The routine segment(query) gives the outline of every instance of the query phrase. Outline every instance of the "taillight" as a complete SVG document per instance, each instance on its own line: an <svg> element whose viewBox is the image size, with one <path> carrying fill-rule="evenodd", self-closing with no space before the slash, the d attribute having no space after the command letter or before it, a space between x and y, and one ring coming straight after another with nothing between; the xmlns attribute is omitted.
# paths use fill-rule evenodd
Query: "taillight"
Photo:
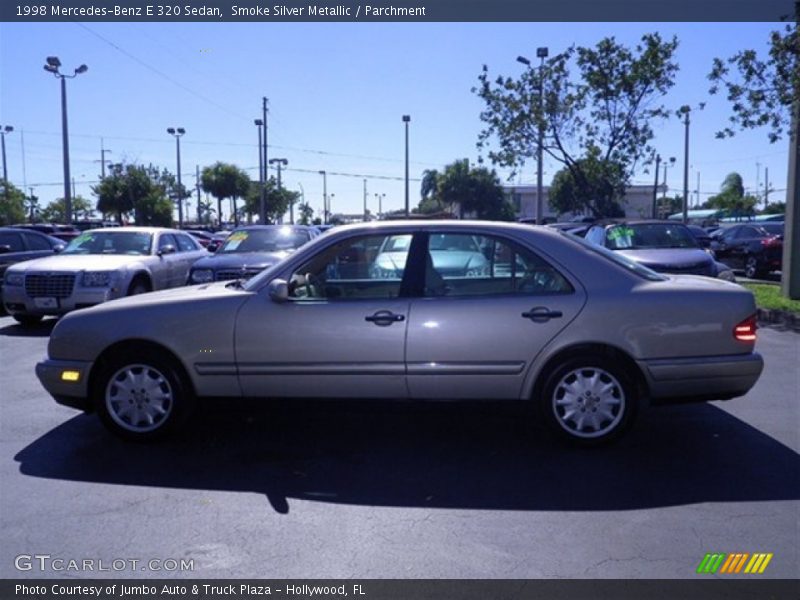
<svg viewBox="0 0 800 600"><path fill-rule="evenodd" d="M771 247L778 246L782 245L782 241L780 237L772 237L761 240L761 245L765 247Z"/></svg>
<svg viewBox="0 0 800 600"><path fill-rule="evenodd" d="M755 314L754 314L735 326L733 333L735 338L741 341L754 342L756 339L757 319Z"/></svg>

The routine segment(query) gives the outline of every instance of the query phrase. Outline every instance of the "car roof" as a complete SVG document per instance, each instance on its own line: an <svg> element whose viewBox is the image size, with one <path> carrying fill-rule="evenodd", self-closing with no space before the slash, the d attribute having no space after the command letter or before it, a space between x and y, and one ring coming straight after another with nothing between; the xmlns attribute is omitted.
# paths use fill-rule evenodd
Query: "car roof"
<svg viewBox="0 0 800 600"><path fill-rule="evenodd" d="M87 232L119 233L124 232L153 233L186 233L176 229L150 226L123 226L121 227L115 227L99 228L87 230Z"/></svg>

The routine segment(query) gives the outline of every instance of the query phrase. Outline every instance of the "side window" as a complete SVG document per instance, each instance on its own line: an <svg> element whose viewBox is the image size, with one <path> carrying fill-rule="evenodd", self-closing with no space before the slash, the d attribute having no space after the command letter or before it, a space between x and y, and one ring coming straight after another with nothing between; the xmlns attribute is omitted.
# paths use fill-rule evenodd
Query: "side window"
<svg viewBox="0 0 800 600"><path fill-rule="evenodd" d="M532 252L513 243L499 238L458 233L460 234L431 234L425 259L424 295L429 296L445 296L449 297L518 294L548 294L571 293L573 289L567 280L550 265Z"/></svg>
<svg viewBox="0 0 800 600"><path fill-rule="evenodd" d="M8 247L7 252L23 252L24 248L21 236L19 233L4 232L0 234L0 246L4 246Z"/></svg>
<svg viewBox="0 0 800 600"><path fill-rule="evenodd" d="M168 245L172 245L177 251L178 247L172 234L164 234L159 237L158 251L161 250Z"/></svg>
<svg viewBox="0 0 800 600"><path fill-rule="evenodd" d="M412 234L398 235L374 235L351 238L322 251L295 271L289 279L289 296L299 300L339 299L395 298L399 296L408 257Z"/></svg>
<svg viewBox="0 0 800 600"><path fill-rule="evenodd" d="M37 235L29 233L25 233L24 236L29 250L34 251L48 251L52 249L46 238L42 236Z"/></svg>
<svg viewBox="0 0 800 600"><path fill-rule="evenodd" d="M175 236L177 240L178 244L178 252L189 252L197 250L198 246L190 236L181 234Z"/></svg>
<svg viewBox="0 0 800 600"><path fill-rule="evenodd" d="M729 243L736 237L738 237L738 234L741 229L742 228L736 227L726 231L720 236L722 241Z"/></svg>
<svg viewBox="0 0 800 600"><path fill-rule="evenodd" d="M603 245L604 229L601 227L593 227L586 233L585 239L589 242L598 245Z"/></svg>

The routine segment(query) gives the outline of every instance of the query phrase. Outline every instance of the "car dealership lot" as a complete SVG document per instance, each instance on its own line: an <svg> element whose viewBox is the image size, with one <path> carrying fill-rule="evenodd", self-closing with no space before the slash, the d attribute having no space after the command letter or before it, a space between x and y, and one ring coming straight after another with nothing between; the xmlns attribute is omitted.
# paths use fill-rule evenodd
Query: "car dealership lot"
<svg viewBox="0 0 800 600"><path fill-rule="evenodd" d="M724 403L668 407L647 411L631 434L612 447L587 450L565 448L538 429L532 433L523 425L524 412L481 405L437 406L302 402L297 408L240 406L235 412L208 409L195 426L175 440L151 445L125 443L108 434L96 419L59 406L44 392L32 371L44 353L52 319L27 331L6 316L0 318L0 456L0 577L109 576L287 577L520 578L555 577L691 577L706 552L770 552L775 554L763 577L794 577L797 573L800 505L800 408L798 404L800 335L763 329L756 348L765 356L765 372L749 395ZM194 559L193 572L136 571L16 571L15 556L38 554L72 560L105 560Z"/></svg>

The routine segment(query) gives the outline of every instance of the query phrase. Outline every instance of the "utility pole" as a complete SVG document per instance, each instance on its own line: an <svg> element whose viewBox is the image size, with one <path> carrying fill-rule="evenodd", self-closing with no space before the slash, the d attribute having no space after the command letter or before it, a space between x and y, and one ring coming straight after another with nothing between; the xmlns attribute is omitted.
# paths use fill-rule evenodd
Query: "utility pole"
<svg viewBox="0 0 800 600"><path fill-rule="evenodd" d="M768 167L765 167L765 174L764 197L764 208L766 209L769 203L768 201L769 189L769 184Z"/></svg>
<svg viewBox="0 0 800 600"><path fill-rule="evenodd" d="M13 126L6 125L0 129L0 140L2 140L2 157L3 179L3 185L5 200L8 201L9 196L8 185L8 181L6 157L5 138L5 134L13 131Z"/></svg>
<svg viewBox="0 0 800 600"><path fill-rule="evenodd" d="M201 183L199 165L196 165L196 185L197 203L197 207L198 225L202 225L203 222L202 215L201 198L200 193Z"/></svg>
<svg viewBox="0 0 800 600"><path fill-rule="evenodd" d="M288 165L288 160L284 158L274 158L269 160L269 164L277 164L277 190L279 195L281 194L282 186L281 181L282 167ZM290 223L294 225L294 220L293 203L290 203ZM282 223L282 215L278 218Z"/></svg>
<svg viewBox="0 0 800 600"><path fill-rule="evenodd" d="M268 123L267 119L268 111L268 97L262 97L263 127L263 162L264 184L262 188L260 204L260 224L266 224L266 187L268 183L268 171L267 167L268 163Z"/></svg>
<svg viewBox="0 0 800 600"><path fill-rule="evenodd" d="M105 163L106 165L105 154L110 152L111 154L112 150L104 148L104 140L101 136L101 178L105 179Z"/></svg>
<svg viewBox="0 0 800 600"><path fill-rule="evenodd" d="M367 220L367 209L368 211L367 204L367 180L365 177L363 180L363 204L364 202L363 211L363 219L365 223Z"/></svg>
<svg viewBox="0 0 800 600"><path fill-rule="evenodd" d="M695 207L699 209L700 205L700 173L698 170L697 174L697 178L696 197L696 205Z"/></svg>
<svg viewBox="0 0 800 600"><path fill-rule="evenodd" d="M402 119L405 125L405 217L409 218L409 129L410 115L403 115Z"/></svg>
<svg viewBox="0 0 800 600"><path fill-rule="evenodd" d="M653 191L652 212L652 217L653 219L657 218L657 196L659 177L659 173L660 163L661 159L660 154L656 154L655 179Z"/></svg>
<svg viewBox="0 0 800 600"><path fill-rule="evenodd" d="M678 112L684 116L685 135L684 146L684 175L683 198L683 222L684 224L688 223L688 213L689 185L688 181L689 171L689 135L690 117L689 117L691 109L688 105L683 105Z"/></svg>
<svg viewBox="0 0 800 600"><path fill-rule="evenodd" d="M317 172L323 176L323 224L328 224L329 214L328 202L327 191L327 174L325 170L321 170Z"/></svg>

